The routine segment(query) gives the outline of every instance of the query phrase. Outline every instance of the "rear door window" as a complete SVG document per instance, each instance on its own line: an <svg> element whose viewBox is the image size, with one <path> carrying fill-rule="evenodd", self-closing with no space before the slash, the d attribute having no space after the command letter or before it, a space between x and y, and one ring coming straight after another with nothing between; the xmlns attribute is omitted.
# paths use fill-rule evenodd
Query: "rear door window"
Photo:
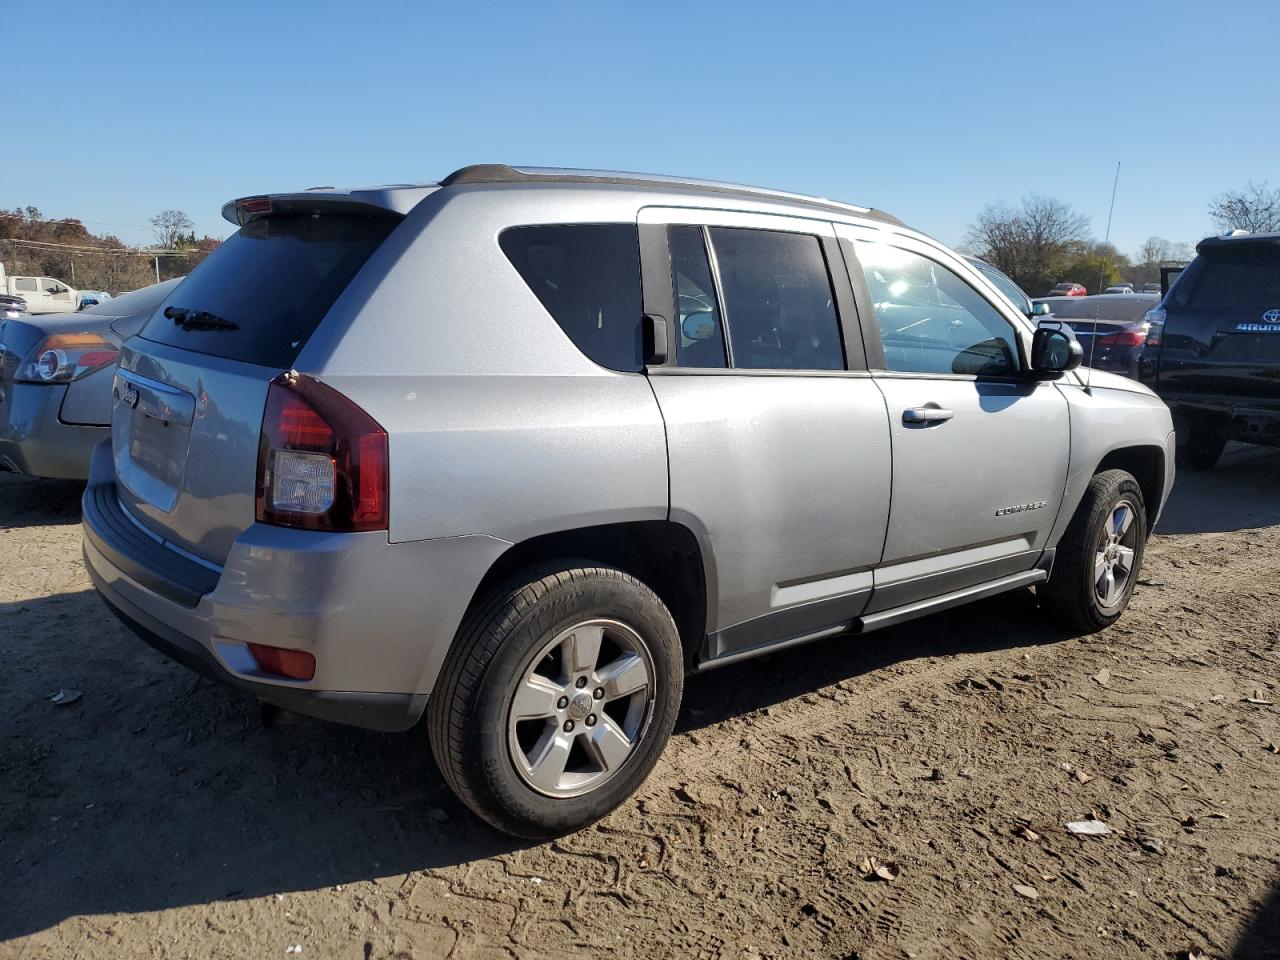
<svg viewBox="0 0 1280 960"><path fill-rule="evenodd" d="M267 217L249 222L225 241L166 298L163 307L184 310L189 316L201 311L215 319L207 324L184 326L159 311L152 316L140 334L146 339L201 353L284 369L292 366L302 348L342 292L400 220L396 217Z"/></svg>
<svg viewBox="0 0 1280 960"><path fill-rule="evenodd" d="M1280 244L1243 244L1233 249L1220 249L1200 255L1193 274L1181 279L1175 294L1177 302L1189 308L1206 310L1257 307L1280 308Z"/></svg>
<svg viewBox="0 0 1280 960"><path fill-rule="evenodd" d="M635 372L643 369L642 321L643 317L638 230L635 224L557 224L508 228L499 235L500 247L530 289L578 349L597 364L610 369Z"/></svg>
<svg viewBox="0 0 1280 960"><path fill-rule="evenodd" d="M26 278L20 277L15 279L15 289L19 292L36 292L38 289L37 281L33 278Z"/></svg>
<svg viewBox="0 0 1280 960"><path fill-rule="evenodd" d="M708 230L720 280L724 312L727 320L731 366L745 369L843 370L845 360L831 283L819 238L813 235L742 228L713 227Z"/></svg>

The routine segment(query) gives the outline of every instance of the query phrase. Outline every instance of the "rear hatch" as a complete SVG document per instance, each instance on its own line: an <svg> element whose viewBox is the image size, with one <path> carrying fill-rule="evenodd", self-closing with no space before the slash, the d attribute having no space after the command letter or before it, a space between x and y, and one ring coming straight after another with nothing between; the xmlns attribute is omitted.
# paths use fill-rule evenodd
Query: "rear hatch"
<svg viewBox="0 0 1280 960"><path fill-rule="evenodd" d="M112 444L120 501L134 519L169 544L207 563L222 565L236 537L254 522L257 456L269 382L292 365L337 298L403 217L390 211L316 199L310 210L277 204L273 213L268 198L254 198L253 216L168 296L135 337L125 344L113 389Z"/></svg>
<svg viewBox="0 0 1280 960"><path fill-rule="evenodd" d="M1180 276L1164 301L1165 318L1157 373L1161 394L1169 393L1173 398L1203 396L1238 397L1280 402L1280 236L1214 238L1200 243L1197 257Z"/></svg>

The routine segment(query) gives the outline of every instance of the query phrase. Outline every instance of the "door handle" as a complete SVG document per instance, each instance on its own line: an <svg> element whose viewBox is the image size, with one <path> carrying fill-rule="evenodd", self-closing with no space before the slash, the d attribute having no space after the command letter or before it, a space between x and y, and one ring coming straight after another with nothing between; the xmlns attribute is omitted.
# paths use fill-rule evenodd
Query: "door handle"
<svg viewBox="0 0 1280 960"><path fill-rule="evenodd" d="M930 424L943 422L952 419L954 415L953 411L942 408L935 404L930 403L923 406L904 409L903 422L907 424Z"/></svg>

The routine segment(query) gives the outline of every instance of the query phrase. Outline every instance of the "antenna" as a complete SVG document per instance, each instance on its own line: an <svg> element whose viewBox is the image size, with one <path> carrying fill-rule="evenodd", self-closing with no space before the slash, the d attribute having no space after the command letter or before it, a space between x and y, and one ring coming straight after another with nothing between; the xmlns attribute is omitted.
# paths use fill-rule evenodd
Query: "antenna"
<svg viewBox="0 0 1280 960"><path fill-rule="evenodd" d="M1084 389L1086 393L1091 393L1091 378L1094 353L1098 337L1097 324L1099 319L1100 305L1095 302L1094 331L1090 339L1090 348L1086 372ZM1121 162L1117 161L1104 239L1104 247L1108 245L1121 166ZM1098 292L1099 296L1102 291L1105 273L1105 267L1100 266Z"/></svg>

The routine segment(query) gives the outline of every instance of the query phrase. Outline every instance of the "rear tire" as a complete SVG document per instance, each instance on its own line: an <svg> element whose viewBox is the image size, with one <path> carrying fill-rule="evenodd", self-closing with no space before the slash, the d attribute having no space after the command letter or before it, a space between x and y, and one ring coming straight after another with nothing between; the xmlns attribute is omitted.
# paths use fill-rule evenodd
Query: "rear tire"
<svg viewBox="0 0 1280 960"><path fill-rule="evenodd" d="M1205 471L1210 470L1217 464L1225 448L1227 440L1209 421L1194 421L1187 426L1185 443L1179 444L1177 451L1179 465L1195 470Z"/></svg>
<svg viewBox="0 0 1280 960"><path fill-rule="evenodd" d="M1140 571L1147 531L1146 511L1141 488L1135 478L1125 470L1104 471L1093 477L1057 549L1052 574L1049 580L1037 587L1037 594L1047 611L1081 632L1095 632L1113 623L1126 609Z"/></svg>
<svg viewBox="0 0 1280 960"><path fill-rule="evenodd" d="M427 705L432 751L448 785L476 814L498 829L523 838L542 839L570 832L602 818L634 792L651 771L670 736L680 704L683 682L682 645L672 615L653 591L631 575L610 567L580 566L536 570L488 596L465 619Z"/></svg>

